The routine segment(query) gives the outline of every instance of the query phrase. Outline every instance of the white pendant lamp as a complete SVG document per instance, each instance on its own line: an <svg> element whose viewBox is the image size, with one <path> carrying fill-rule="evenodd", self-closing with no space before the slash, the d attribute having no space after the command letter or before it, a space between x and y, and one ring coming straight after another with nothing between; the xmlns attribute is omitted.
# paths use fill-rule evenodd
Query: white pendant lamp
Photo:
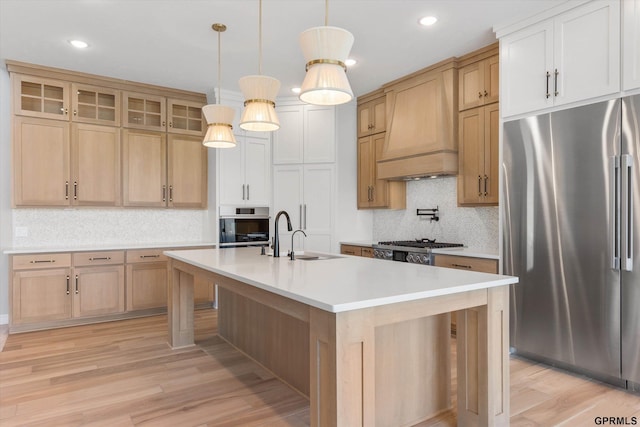
<svg viewBox="0 0 640 427"><path fill-rule="evenodd" d="M232 124L235 114L235 110L231 107L220 105L221 91L220 92L221 70L221 56L220 33L226 31L227 26L217 23L212 25L212 29L218 33L218 83L217 104L210 104L203 107L203 113L208 124L207 131L203 141L203 145L214 148L228 148L236 146L236 141L232 129Z"/></svg>
<svg viewBox="0 0 640 427"><path fill-rule="evenodd" d="M259 75L252 75L243 77L239 81L239 85L245 99L243 112L240 123L241 128L248 131L276 131L280 126L275 109L275 99L280 87L280 82L276 79L272 77L262 75L262 0L259 0Z"/></svg>
<svg viewBox="0 0 640 427"><path fill-rule="evenodd" d="M299 97L304 102L317 105L336 105L348 102L353 98L353 93L346 75L346 67L345 63L354 41L354 36L348 31L341 28L327 26L328 16L328 0L326 0L325 21L325 26L311 28L300 34L300 43L306 63L306 73Z"/></svg>

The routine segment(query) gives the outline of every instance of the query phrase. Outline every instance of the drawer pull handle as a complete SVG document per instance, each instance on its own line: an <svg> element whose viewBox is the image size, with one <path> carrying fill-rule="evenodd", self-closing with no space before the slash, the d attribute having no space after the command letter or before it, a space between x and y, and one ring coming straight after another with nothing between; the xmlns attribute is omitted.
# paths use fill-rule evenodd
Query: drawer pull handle
<svg viewBox="0 0 640 427"><path fill-rule="evenodd" d="M53 263L56 261L53 259L49 259L51 260L33 260L29 262L33 264L44 263Z"/></svg>
<svg viewBox="0 0 640 427"><path fill-rule="evenodd" d="M70 276L67 275L66 278L66 295L69 295L70 293Z"/></svg>
<svg viewBox="0 0 640 427"><path fill-rule="evenodd" d="M355 255L355 251L344 250L346 251L343 253L351 255Z"/></svg>
<svg viewBox="0 0 640 427"><path fill-rule="evenodd" d="M78 284L79 280L79 276L77 275L75 275L75 294L79 294Z"/></svg>
<svg viewBox="0 0 640 427"><path fill-rule="evenodd" d="M155 255L140 255L140 258L144 259L147 258L158 258L161 256L157 254Z"/></svg>
<svg viewBox="0 0 640 427"><path fill-rule="evenodd" d="M111 260L111 257L91 257L90 259L89 257L89 261L98 261L107 260Z"/></svg>
<svg viewBox="0 0 640 427"><path fill-rule="evenodd" d="M471 269L472 267L468 265L463 265L454 263L450 264L454 267L459 268Z"/></svg>

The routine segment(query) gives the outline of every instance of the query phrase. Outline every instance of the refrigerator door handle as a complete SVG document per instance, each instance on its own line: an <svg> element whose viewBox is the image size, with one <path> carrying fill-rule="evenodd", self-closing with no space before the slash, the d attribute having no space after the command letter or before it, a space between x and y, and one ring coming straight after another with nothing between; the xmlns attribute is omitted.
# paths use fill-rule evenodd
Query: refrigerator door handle
<svg viewBox="0 0 640 427"><path fill-rule="evenodd" d="M620 186L620 159L617 155L611 157L610 197L611 233L611 254L612 252L611 267L614 270L620 270Z"/></svg>
<svg viewBox="0 0 640 427"><path fill-rule="evenodd" d="M627 271L633 271L633 184L633 159L631 155L626 154L621 156L621 161L622 165L621 170L621 187L623 199L621 209L622 222L624 233L623 239L621 239L621 269Z"/></svg>

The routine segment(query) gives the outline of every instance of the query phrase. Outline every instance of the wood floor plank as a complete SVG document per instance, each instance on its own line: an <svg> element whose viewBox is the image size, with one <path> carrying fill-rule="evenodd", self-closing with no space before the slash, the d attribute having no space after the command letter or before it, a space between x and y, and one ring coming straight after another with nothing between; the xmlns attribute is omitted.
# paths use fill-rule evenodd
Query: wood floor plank
<svg viewBox="0 0 640 427"><path fill-rule="evenodd" d="M167 319L164 315L121 321L10 335L0 353L0 426L92 426L96 427L165 426L283 426L306 427L310 425L309 404L305 398L274 377L272 373L245 356L217 335L217 311L210 309L195 311L195 347L173 350L167 344ZM595 416L640 417L640 396L517 357L511 357L511 426L594 425ZM424 427L448 427L457 425L455 411L448 411L417 425ZM456 374L454 361L452 376L452 391L455 408ZM455 342L451 343L455 358Z"/></svg>

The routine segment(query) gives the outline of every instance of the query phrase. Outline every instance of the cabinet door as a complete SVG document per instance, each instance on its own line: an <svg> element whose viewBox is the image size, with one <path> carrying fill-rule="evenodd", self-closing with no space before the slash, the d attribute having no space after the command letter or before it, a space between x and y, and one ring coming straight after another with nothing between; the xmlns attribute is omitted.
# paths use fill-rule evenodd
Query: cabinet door
<svg viewBox="0 0 640 427"><path fill-rule="evenodd" d="M11 322L14 325L19 324L62 320L71 318L71 298L70 294L71 288L70 278L71 272L69 268L63 269L49 269L25 271L13 271L12 289Z"/></svg>
<svg viewBox="0 0 640 427"><path fill-rule="evenodd" d="M484 139L483 168L484 172L483 181L483 204L497 205L499 202L499 138L500 116L498 104L484 106L484 130L483 141Z"/></svg>
<svg viewBox="0 0 640 427"><path fill-rule="evenodd" d="M331 251L331 240L333 221L335 186L335 171L333 165L325 164L321 165L304 165L304 196L302 214L302 227L307 233L307 238L305 239L304 248L310 250Z"/></svg>
<svg viewBox="0 0 640 427"><path fill-rule="evenodd" d="M50 79L14 74L13 88L14 98L14 113L19 115L69 121L69 84L65 82Z"/></svg>
<svg viewBox="0 0 640 427"><path fill-rule="evenodd" d="M74 83L72 86L72 105L73 111L72 116L72 120L77 122L108 125L119 127L120 123L120 92L117 90L88 85L83 85Z"/></svg>
<svg viewBox="0 0 640 427"><path fill-rule="evenodd" d="M169 99L167 103L168 125L168 131L171 133L177 133L188 134L196 136L202 136L204 128L204 119L202 113L202 109L203 105L200 103L173 99Z"/></svg>
<svg viewBox="0 0 640 427"><path fill-rule="evenodd" d="M166 307L167 303L167 262L152 262L150 263L136 263L127 265L127 311L155 308Z"/></svg>
<svg viewBox="0 0 640 427"><path fill-rule="evenodd" d="M120 134L119 129L112 127L100 126L85 124L72 124L71 163L72 188L70 197L73 205L110 206L117 206L121 204L120 189Z"/></svg>
<svg viewBox="0 0 640 427"><path fill-rule="evenodd" d="M280 123L280 129L273 133L273 164L282 164L303 163L303 135L304 131L303 122L303 105L287 106L277 108L277 112Z"/></svg>
<svg viewBox="0 0 640 427"><path fill-rule="evenodd" d="M89 267L81 267L75 269L73 288L73 317L79 317L96 316L101 315L114 314L124 312L125 304L124 265L115 265L113 266Z"/></svg>
<svg viewBox="0 0 640 427"><path fill-rule="evenodd" d="M302 228L303 180L303 167L300 165L288 165L286 166L278 166L274 167L273 188L273 214L274 218L279 211L284 210L289 214L293 228L296 229ZM281 223L279 227L281 235L286 228L285 221L281 218Z"/></svg>
<svg viewBox="0 0 640 427"><path fill-rule="evenodd" d="M358 184L357 191L358 195L357 207L360 209L369 207L372 200L372 184L375 166L375 158L373 138L370 136L369 136L358 139Z"/></svg>
<svg viewBox="0 0 640 427"><path fill-rule="evenodd" d="M377 161L382 155L384 149L385 137L385 133L377 134L372 137L372 149L373 157L371 167L371 178L372 186L370 207L382 208L383 207L404 208L404 203L400 202L402 206L394 204L390 207L390 198L394 199L399 198L402 202L405 198L405 193L404 189L406 184L403 182L391 182L382 179L378 179L377 174ZM390 190L393 190L394 194L390 194Z"/></svg>
<svg viewBox="0 0 640 427"><path fill-rule="evenodd" d="M458 203L461 205L479 203L482 197L484 168L484 112L483 108L476 108L459 113L459 164L458 187Z"/></svg>
<svg viewBox="0 0 640 427"><path fill-rule="evenodd" d="M554 71L559 71L557 77L557 93L554 104L558 105L587 99L620 91L620 2L616 0L592 2L566 12L555 19L554 38Z"/></svg>
<svg viewBox="0 0 640 427"><path fill-rule="evenodd" d="M631 90L640 88L640 0L626 0L622 2L623 8L623 52L622 56L623 66L623 90Z"/></svg>
<svg viewBox="0 0 640 427"><path fill-rule="evenodd" d="M484 88L484 61L479 61L466 66L459 70L459 110L461 111L479 106L484 103L484 98L483 94Z"/></svg>
<svg viewBox="0 0 640 427"><path fill-rule="evenodd" d="M69 178L70 174L69 163L69 123L59 121L43 119L14 117L14 148L13 152L14 182L14 202L16 206L65 206L69 204Z"/></svg>
<svg viewBox="0 0 640 427"><path fill-rule="evenodd" d="M335 110L333 106L304 105L304 163L335 162Z"/></svg>
<svg viewBox="0 0 640 427"><path fill-rule="evenodd" d="M218 189L219 194L218 196L219 204L224 205L244 205L246 200L245 172L244 149L244 137L236 136L238 143L233 147L221 149L217 151L219 172L218 173L219 182Z"/></svg>
<svg viewBox="0 0 640 427"><path fill-rule="evenodd" d="M246 135L244 144L245 168L244 166L246 190L246 203L252 205L268 206L270 199L270 171L271 167L270 156L270 144L268 140L253 137Z"/></svg>
<svg viewBox="0 0 640 427"><path fill-rule="evenodd" d="M523 30L503 38L500 43L501 77L501 86L500 91L502 95L501 104L504 117L535 111L553 105L553 21L547 21L530 26Z"/></svg>
<svg viewBox="0 0 640 427"><path fill-rule="evenodd" d="M484 75L484 87L483 96L485 105L499 101L499 71L500 73L499 55L495 55L483 61Z"/></svg>
<svg viewBox="0 0 640 427"><path fill-rule="evenodd" d="M386 131L386 96L381 97L372 101L373 120L372 127L372 133L377 133Z"/></svg>
<svg viewBox="0 0 640 427"><path fill-rule="evenodd" d="M168 140L168 206L178 208L205 208L207 204L207 164L208 160L207 149L202 144L202 138L198 137L175 135L169 135Z"/></svg>
<svg viewBox="0 0 640 427"><path fill-rule="evenodd" d="M123 92L123 115L122 119L123 127L151 130L162 131L166 131L166 123L165 119L166 113L166 101L164 97L146 94Z"/></svg>
<svg viewBox="0 0 640 427"><path fill-rule="evenodd" d="M162 207L166 206L167 195L166 178L166 138L165 133L138 131L124 129L122 133L123 139L123 206Z"/></svg>
<svg viewBox="0 0 640 427"><path fill-rule="evenodd" d="M372 130L373 116L374 114L372 101L360 104L357 107L357 113L358 127L357 136L360 138L371 134Z"/></svg>

